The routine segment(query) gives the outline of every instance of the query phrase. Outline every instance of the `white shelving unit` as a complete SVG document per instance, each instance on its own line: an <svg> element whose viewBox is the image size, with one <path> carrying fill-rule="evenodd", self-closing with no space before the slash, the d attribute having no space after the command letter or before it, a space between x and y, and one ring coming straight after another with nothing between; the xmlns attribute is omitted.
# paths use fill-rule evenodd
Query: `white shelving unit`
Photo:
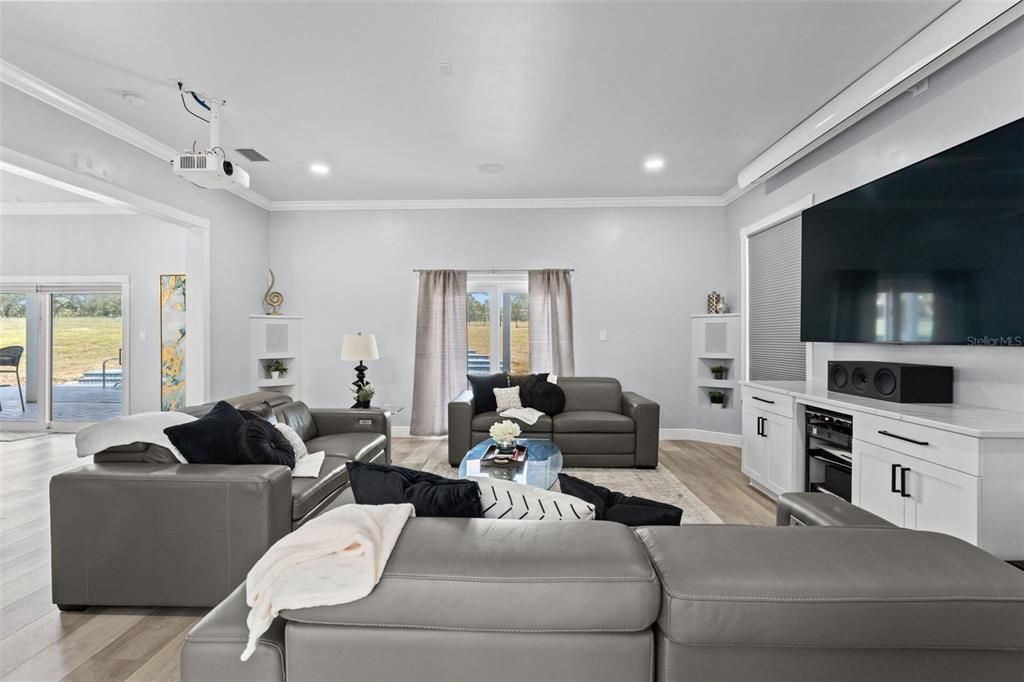
<svg viewBox="0 0 1024 682"><path fill-rule="evenodd" d="M285 393L295 399L301 399L302 368L301 350L302 346L301 325L302 317L293 316L250 315L251 335L251 357L250 361L256 390L267 390ZM287 373L277 379L272 378L267 366L274 360L279 360L287 366Z"/></svg>
<svg viewBox="0 0 1024 682"><path fill-rule="evenodd" d="M739 404L738 380L740 376L740 349L741 315L734 313L726 314L699 314L691 315L692 351L692 375L695 394L694 398L698 406L712 409L708 392L719 391L725 394L725 404L722 410L726 412L737 409ZM713 378L711 371L713 366L724 366L728 369L725 378L720 380Z"/></svg>

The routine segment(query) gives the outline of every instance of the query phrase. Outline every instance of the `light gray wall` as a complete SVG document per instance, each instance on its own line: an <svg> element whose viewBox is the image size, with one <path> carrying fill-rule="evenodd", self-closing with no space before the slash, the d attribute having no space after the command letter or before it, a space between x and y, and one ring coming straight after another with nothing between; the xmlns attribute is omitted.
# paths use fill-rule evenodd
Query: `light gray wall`
<svg viewBox="0 0 1024 682"><path fill-rule="evenodd" d="M284 312L303 316L306 362L304 398L313 405L340 405L349 401L348 383L353 379L352 363L338 360L342 335L359 331L376 334L382 358L369 364L368 376L378 387L377 403L407 406L395 423L408 424L413 378L417 283L413 268L447 268L464 269L574 267L576 374L618 377L626 389L639 391L662 404L662 427L687 427L739 432L738 416L695 407L691 383L689 314L703 311L706 292L726 285L722 253L726 243L725 208L645 208L637 209L398 210L384 211L273 212L270 227L270 262L286 300ZM598 341L600 330L608 330L608 341Z"/></svg>
<svg viewBox="0 0 1024 682"><path fill-rule="evenodd" d="M901 96L764 184L753 189L727 207L729 284L727 290L733 300L740 301L740 230L813 192L816 204L1024 116L1024 20L1019 20L929 78L929 89L917 97ZM1024 349L935 346L898 346L863 344L812 344L815 377L823 378L827 359L885 360L953 365L956 369L955 401L1024 412Z"/></svg>
<svg viewBox="0 0 1024 682"><path fill-rule="evenodd" d="M56 165L72 168L75 154L94 158L94 164L108 168L107 181L130 191L210 220L210 358L211 375L210 396L217 397L237 394L253 390L248 364L249 334L248 314L259 312L265 283L267 260L268 212L228 192L200 189L172 174L168 163L6 85L0 85L0 144ZM181 140L182 148L192 141Z"/></svg>
<svg viewBox="0 0 1024 682"><path fill-rule="evenodd" d="M134 413L160 410L160 366L159 275L185 271L185 231L159 220L137 215L63 216L3 216L0 220L0 271L5 275L49 276L104 275L124 275L129 277L129 385L130 411ZM58 245L58 248L42 248L43 245ZM145 333L145 340L140 338L140 331Z"/></svg>

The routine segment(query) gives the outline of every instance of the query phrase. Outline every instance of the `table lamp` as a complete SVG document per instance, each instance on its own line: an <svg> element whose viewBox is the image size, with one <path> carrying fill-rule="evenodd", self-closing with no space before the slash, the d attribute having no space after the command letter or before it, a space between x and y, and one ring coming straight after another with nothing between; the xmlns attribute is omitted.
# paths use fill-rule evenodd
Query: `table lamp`
<svg viewBox="0 0 1024 682"><path fill-rule="evenodd" d="M363 364L363 360L375 360L380 358L374 334L365 335L361 333L344 336L341 353L341 360L359 361L358 365L354 368L356 372L356 380L351 384L357 389L366 385L365 374L368 367Z"/></svg>

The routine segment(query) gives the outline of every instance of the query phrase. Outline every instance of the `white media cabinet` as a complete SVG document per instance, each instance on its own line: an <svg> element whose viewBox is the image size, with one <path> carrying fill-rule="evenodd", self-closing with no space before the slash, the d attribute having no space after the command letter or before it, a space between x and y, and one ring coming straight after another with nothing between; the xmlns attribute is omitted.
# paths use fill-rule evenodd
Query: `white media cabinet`
<svg viewBox="0 0 1024 682"><path fill-rule="evenodd" d="M742 469L754 486L773 497L788 491L803 491L805 462L804 413L808 405L847 414L853 417L853 442L852 503L903 527L940 532L959 537L1005 560L1024 561L1024 414L963 405L901 404L830 392L822 382L767 381L742 384L743 446ZM904 495L893 486L894 472L900 472L907 482Z"/></svg>

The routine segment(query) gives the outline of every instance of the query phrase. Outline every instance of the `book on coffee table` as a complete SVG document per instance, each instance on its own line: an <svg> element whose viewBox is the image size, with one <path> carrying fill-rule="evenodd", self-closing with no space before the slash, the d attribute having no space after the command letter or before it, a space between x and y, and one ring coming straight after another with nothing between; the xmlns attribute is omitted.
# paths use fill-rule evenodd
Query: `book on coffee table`
<svg viewBox="0 0 1024 682"><path fill-rule="evenodd" d="M481 464L506 466L506 465L522 463L527 460L527 446L522 444L517 444L512 453L504 453L500 452L496 444L492 444L487 449L481 458Z"/></svg>

